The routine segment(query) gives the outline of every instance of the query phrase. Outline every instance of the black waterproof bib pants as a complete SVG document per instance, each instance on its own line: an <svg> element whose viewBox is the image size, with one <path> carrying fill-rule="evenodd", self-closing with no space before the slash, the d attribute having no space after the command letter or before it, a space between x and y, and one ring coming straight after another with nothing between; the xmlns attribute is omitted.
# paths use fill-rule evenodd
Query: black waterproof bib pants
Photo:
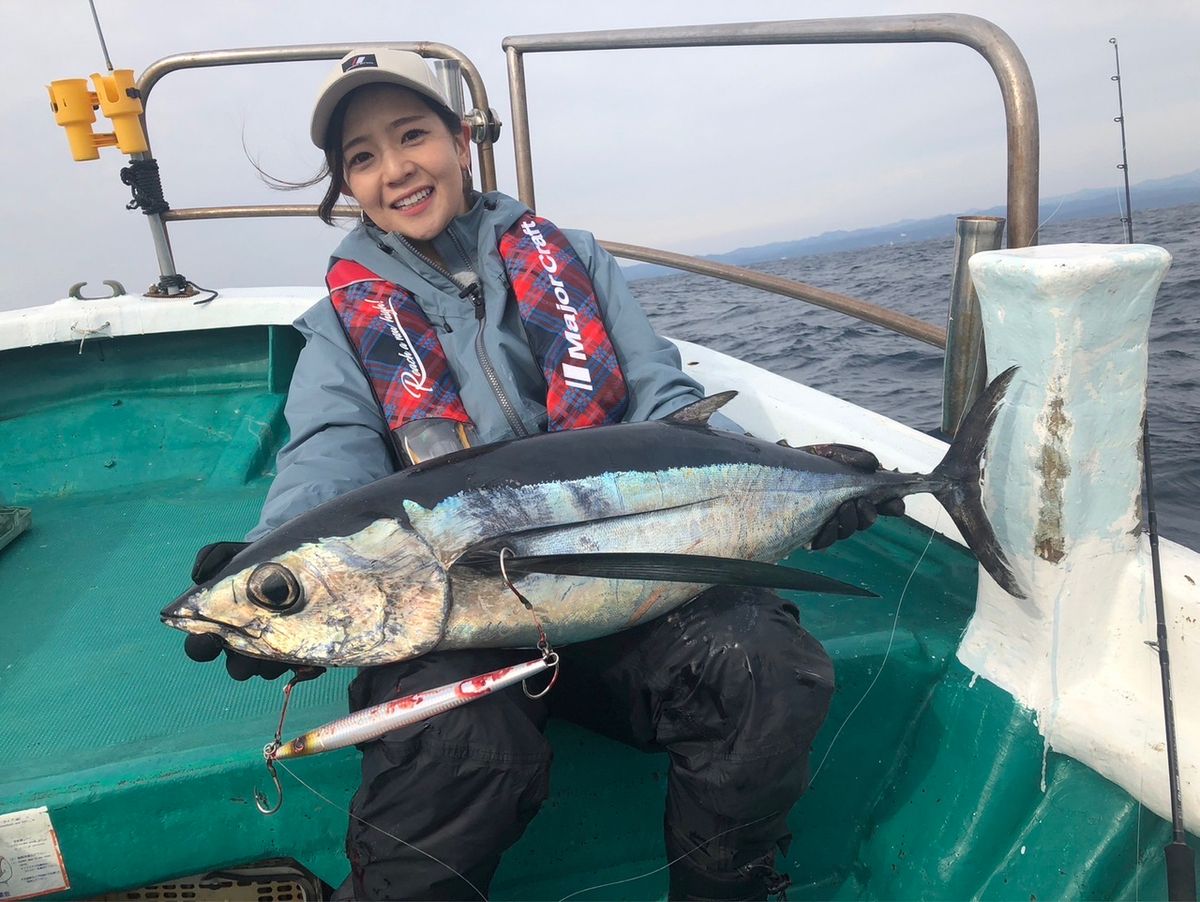
<svg viewBox="0 0 1200 902"><path fill-rule="evenodd" d="M542 732L548 715L565 718L641 749L669 753L665 835L668 860L684 857L670 868L672 898L760 899L779 885L773 856L788 843L787 812L807 787L809 748L826 715L833 689L832 663L817 641L799 625L797 608L767 590L717 587L667 615L612 636L560 648L563 663L560 681L545 699L533 701L515 687L362 746L362 783L352 803L347 848L352 870L336 899L478 899L476 892L432 856L456 869L485 894L503 852L518 839L547 796L552 751ZM480 650L429 654L415 661L363 670L350 687L352 710L529 659L530 651ZM428 854L424 855L366 824L381 828Z"/></svg>

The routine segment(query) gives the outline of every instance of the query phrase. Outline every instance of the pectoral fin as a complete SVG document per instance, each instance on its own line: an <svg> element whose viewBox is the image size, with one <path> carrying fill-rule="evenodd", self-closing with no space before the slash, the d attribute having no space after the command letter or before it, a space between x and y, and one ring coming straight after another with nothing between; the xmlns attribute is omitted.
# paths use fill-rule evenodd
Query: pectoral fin
<svg viewBox="0 0 1200 902"><path fill-rule="evenodd" d="M537 573L607 578L655 580L716 585L749 586L866 597L880 597L866 589L808 571L754 561L698 555L658 553L591 553L513 557L505 560L508 573Z"/></svg>

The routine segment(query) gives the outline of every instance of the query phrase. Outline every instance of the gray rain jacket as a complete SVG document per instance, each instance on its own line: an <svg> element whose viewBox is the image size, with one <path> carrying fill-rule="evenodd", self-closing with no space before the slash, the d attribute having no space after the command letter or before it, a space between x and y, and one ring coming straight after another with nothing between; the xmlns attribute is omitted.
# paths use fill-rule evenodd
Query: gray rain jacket
<svg viewBox="0 0 1200 902"><path fill-rule="evenodd" d="M432 244L451 272L468 268L456 244L465 252L483 290L485 317L477 321L472 301L459 297L459 289L392 235L360 224L339 244L334 257L354 260L413 294L435 328L481 442L488 443L517 436L486 377L476 352L476 336L482 328L483 348L507 397L528 434L546 430L544 375L529 346L515 303L510 303L510 290L498 249L499 237L527 211L525 206L504 193L477 195L472 209L456 218ZM285 412L292 435L277 457L277 472L256 527L246 536L250 542L317 504L395 472L388 427L330 301L326 297L294 322L306 339L291 381ZM655 334L612 257L585 231L563 230L591 277L607 332L618 358L630 396L626 422L660 418L702 397L702 387L682 372L676 347ZM718 425L734 428L727 419Z"/></svg>

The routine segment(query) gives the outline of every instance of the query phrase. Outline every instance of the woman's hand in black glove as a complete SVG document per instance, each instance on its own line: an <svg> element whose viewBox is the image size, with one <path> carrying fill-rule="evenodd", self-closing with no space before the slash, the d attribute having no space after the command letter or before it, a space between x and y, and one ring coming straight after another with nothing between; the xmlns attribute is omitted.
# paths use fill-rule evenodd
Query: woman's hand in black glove
<svg viewBox="0 0 1200 902"><path fill-rule="evenodd" d="M188 634L185 639L184 646L185 654L195 662L207 662L216 659L224 650L226 669L230 676L240 682L256 676L269 680L274 680L290 669L290 665L276 661L256 658L244 655L225 647L223 640L213 634Z"/></svg>
<svg viewBox="0 0 1200 902"><path fill-rule="evenodd" d="M858 498L844 502L817 532L811 542L810 547L814 550L822 549L859 531L864 530L874 523L878 515L891 516L902 516L906 509L902 498L895 497L876 504L865 498ZM855 446L834 443L805 446L797 449L826 458L866 473L873 473L880 469L879 461L873 453Z"/></svg>

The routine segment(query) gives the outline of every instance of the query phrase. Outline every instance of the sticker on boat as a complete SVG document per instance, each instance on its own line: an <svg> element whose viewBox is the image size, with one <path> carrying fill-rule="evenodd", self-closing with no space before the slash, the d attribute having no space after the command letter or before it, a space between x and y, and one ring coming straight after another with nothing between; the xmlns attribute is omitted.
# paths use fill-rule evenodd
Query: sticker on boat
<svg viewBox="0 0 1200 902"><path fill-rule="evenodd" d="M16 901L68 890L70 886L57 837L46 806L0 814L0 899Z"/></svg>

